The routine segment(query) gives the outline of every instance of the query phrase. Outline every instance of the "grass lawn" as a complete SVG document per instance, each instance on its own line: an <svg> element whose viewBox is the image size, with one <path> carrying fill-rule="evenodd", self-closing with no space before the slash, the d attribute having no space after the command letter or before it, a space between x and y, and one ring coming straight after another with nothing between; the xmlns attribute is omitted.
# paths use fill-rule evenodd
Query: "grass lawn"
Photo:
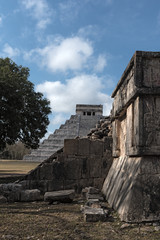
<svg viewBox="0 0 160 240"><path fill-rule="evenodd" d="M31 170L33 169L41 163L33 162L28 162L20 160L0 160L0 177L8 176L9 175L13 176L18 175L22 175L27 173Z"/></svg>

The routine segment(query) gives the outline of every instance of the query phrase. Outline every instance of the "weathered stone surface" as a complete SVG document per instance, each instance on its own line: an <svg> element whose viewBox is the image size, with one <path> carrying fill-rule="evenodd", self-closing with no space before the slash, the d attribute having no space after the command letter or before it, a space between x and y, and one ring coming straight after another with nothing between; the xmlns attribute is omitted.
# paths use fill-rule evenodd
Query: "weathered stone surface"
<svg viewBox="0 0 160 240"><path fill-rule="evenodd" d="M88 156L90 153L90 140L86 138L82 139L81 138L78 142L78 155L83 156Z"/></svg>
<svg viewBox="0 0 160 240"><path fill-rule="evenodd" d="M67 155L77 155L78 153L78 139L65 139L64 142L64 151L66 154Z"/></svg>
<svg viewBox="0 0 160 240"><path fill-rule="evenodd" d="M114 98L112 113L113 153L114 160L104 184L103 191L109 204L118 211L122 220L129 222L154 221L160 220L160 205L159 201L160 197L160 136L160 77L160 70L159 66L160 60L160 52L142 52L138 51L134 55L131 60L112 95Z"/></svg>
<svg viewBox="0 0 160 240"><path fill-rule="evenodd" d="M6 203L7 202L7 198L2 195L0 195L0 205L2 203Z"/></svg>
<svg viewBox="0 0 160 240"><path fill-rule="evenodd" d="M110 138L103 140L94 141L87 138L79 139L66 139L64 143L64 149L59 150L46 160L24 177L21 181L25 189L39 189L42 193L59 190L68 189L74 188L79 194L84 187L91 186L95 186L101 189L106 175L109 170L112 160L111 151ZM98 144L96 149L96 143ZM109 142L107 145L107 140ZM106 147L108 148L106 151Z"/></svg>
<svg viewBox="0 0 160 240"><path fill-rule="evenodd" d="M97 208L87 207L89 208L84 208L84 220L87 222L93 222L102 221L106 221L107 219L107 215L105 211L106 210L104 210L101 208Z"/></svg>
<svg viewBox="0 0 160 240"><path fill-rule="evenodd" d="M55 179L47 181L48 185L48 187L47 192L54 191L63 190L64 188L64 180L58 179Z"/></svg>
<svg viewBox="0 0 160 240"><path fill-rule="evenodd" d="M0 194L7 198L8 203L9 202L13 202L21 200L20 199L20 193L22 189L22 185L20 184L12 183L8 183L10 184L0 184Z"/></svg>
<svg viewBox="0 0 160 240"><path fill-rule="evenodd" d="M94 208L101 208L101 205L99 199L90 199L86 202L86 206L88 206Z"/></svg>
<svg viewBox="0 0 160 240"><path fill-rule="evenodd" d="M88 193L91 194L99 194L100 192L101 191L97 188L93 187L88 187Z"/></svg>
<svg viewBox="0 0 160 240"><path fill-rule="evenodd" d="M94 155L96 156L92 155L91 155L89 159L89 172L91 177L94 178L99 178L97 177L102 176L103 162L101 155L100 156ZM106 177L106 174L105 175Z"/></svg>
<svg viewBox="0 0 160 240"><path fill-rule="evenodd" d="M104 199L102 195L100 194L93 194L87 193L86 196L87 196L87 200L92 199L97 199L101 201L105 200Z"/></svg>
<svg viewBox="0 0 160 240"><path fill-rule="evenodd" d="M83 137L87 135L91 128L95 127L96 123L102 118L103 106L101 105L83 105L85 104L79 105L80 104L76 105L76 115L72 115L69 120L68 120L63 124L61 125L59 129L58 129L46 139L44 140L38 149L32 151L30 155L26 155L23 160L33 161L37 161L41 162L49 157L58 150L62 148L64 144L64 140L67 139L73 139L77 137ZM68 151L72 154L77 154L78 148L76 141L74 141L73 144L66 142L67 149L65 150L67 155L68 154L67 150ZM81 148L81 152L78 154L84 155L83 148ZM87 153L87 148L84 148L85 153L86 155ZM82 143L81 141L80 144Z"/></svg>
<svg viewBox="0 0 160 240"><path fill-rule="evenodd" d="M33 190L27 190L21 191L21 194L20 201L27 202L39 201L43 199L42 198L40 194L40 190L36 189L31 189Z"/></svg>
<svg viewBox="0 0 160 240"><path fill-rule="evenodd" d="M49 202L51 203L55 201L64 202L69 202L73 201L73 200L75 196L75 190L63 190L61 191L56 191L50 192L46 192L44 196L44 201Z"/></svg>

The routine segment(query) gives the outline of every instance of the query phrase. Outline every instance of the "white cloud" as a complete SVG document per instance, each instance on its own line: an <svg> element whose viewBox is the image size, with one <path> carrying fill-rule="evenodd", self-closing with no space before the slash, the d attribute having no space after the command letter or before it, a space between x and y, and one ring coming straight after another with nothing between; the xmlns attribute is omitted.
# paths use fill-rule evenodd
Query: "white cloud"
<svg viewBox="0 0 160 240"><path fill-rule="evenodd" d="M17 48L15 48L11 47L7 42L4 46L3 50L2 51L2 55L3 57L7 57L12 58L18 56L20 54L20 50Z"/></svg>
<svg viewBox="0 0 160 240"><path fill-rule="evenodd" d="M56 125L63 124L61 123L65 122L66 118L63 114L59 113L60 114L56 114L53 119L52 118L51 124Z"/></svg>
<svg viewBox="0 0 160 240"><path fill-rule="evenodd" d="M41 92L46 95L46 97L50 100L52 109L54 113L56 113L61 114L56 118L54 119L52 123L56 124L59 120L59 123L62 117L63 119L64 114L74 114L75 112L75 108L76 104L103 104L104 106L104 115L108 115L110 113L111 105L112 101L110 97L102 92L104 85L103 87L102 79L97 77L96 75L81 75L73 78L69 79L64 83L59 82L61 81L51 82L45 82L42 84L37 85L36 90Z"/></svg>
<svg viewBox="0 0 160 240"><path fill-rule="evenodd" d="M78 37L71 37L73 38L68 38L64 39L60 38L56 39L55 42L43 48L34 49L29 52L25 53L25 58L32 59L33 59L37 62L41 63L43 66L47 67L50 71L54 72L58 71L62 71L64 72L68 70L81 70L82 68L89 58L93 53L93 49L91 43L88 41Z"/></svg>
<svg viewBox="0 0 160 240"><path fill-rule="evenodd" d="M96 66L95 67L95 71L99 72L103 71L104 68L107 64L106 59L104 55L99 55Z"/></svg>
<svg viewBox="0 0 160 240"><path fill-rule="evenodd" d="M48 5L46 1L47 0L22 0L22 3L25 8L30 11L31 16L35 19L37 20L37 26L39 29L43 29L47 27L47 26L51 21L51 10L50 10Z"/></svg>
<svg viewBox="0 0 160 240"><path fill-rule="evenodd" d="M0 16L0 27L2 24L2 16Z"/></svg>

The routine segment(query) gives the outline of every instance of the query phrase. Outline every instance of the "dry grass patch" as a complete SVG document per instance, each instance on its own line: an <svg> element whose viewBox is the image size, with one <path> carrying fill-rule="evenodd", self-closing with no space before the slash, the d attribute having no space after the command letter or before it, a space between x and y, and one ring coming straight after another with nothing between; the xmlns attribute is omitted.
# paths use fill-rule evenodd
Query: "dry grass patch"
<svg viewBox="0 0 160 240"><path fill-rule="evenodd" d="M119 240L140 240L138 239L147 240L160 240L160 231L155 231L154 227L150 226L140 225L141 226L135 225L122 229L121 228L122 223L119 220L116 214L112 212L112 216L109 221L104 223L100 222L94 223L88 223L84 222L82 213L80 211L80 203L67 204L49 205L44 202L37 202L33 203L24 203L2 204L0 206L0 239L16 239L51 240Z"/></svg>
<svg viewBox="0 0 160 240"><path fill-rule="evenodd" d="M31 170L38 166L41 163L33 162L28 162L20 160L0 160L0 175L1 177L10 175L14 176L15 175L22 175L27 173Z"/></svg>

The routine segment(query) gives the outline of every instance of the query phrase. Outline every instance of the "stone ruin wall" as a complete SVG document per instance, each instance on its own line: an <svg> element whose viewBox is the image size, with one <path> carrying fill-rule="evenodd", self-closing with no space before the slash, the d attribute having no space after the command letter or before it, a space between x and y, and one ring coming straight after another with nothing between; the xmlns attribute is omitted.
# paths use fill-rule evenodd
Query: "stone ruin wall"
<svg viewBox="0 0 160 240"><path fill-rule="evenodd" d="M111 116L106 119L101 126L91 130L87 137L83 139L70 139L64 141L64 148L58 151L19 181L25 189L31 189L38 188L42 192L74 188L78 193L83 188L87 186L102 187L102 191L110 205L119 213L120 219L127 222L160 221L160 52L143 52L137 51L132 58L112 95L114 101ZM110 117L112 122L112 128L110 126Z"/></svg>
<svg viewBox="0 0 160 240"><path fill-rule="evenodd" d="M73 189L80 193L82 189L88 186L93 186L101 189L106 175L109 170L112 163L112 137L106 137L102 140L91 140L87 138L77 139L66 139L64 142L64 148L58 151L49 158L43 162L36 168L33 170L22 179L18 182L26 189L39 189L43 193L50 191L60 190Z"/></svg>
<svg viewBox="0 0 160 240"><path fill-rule="evenodd" d="M112 96L114 100L112 111L113 150L113 164L105 181L103 188L103 192L111 206L118 211L122 220L130 222L153 221L160 220L160 53L146 52L136 52L127 67Z"/></svg>
<svg viewBox="0 0 160 240"><path fill-rule="evenodd" d="M90 129L95 127L97 122L101 119L104 119L103 112L103 105L97 105L81 104L77 104L76 107L76 115L71 115L70 119L66 120L64 124L62 124L59 128L54 131L54 133L49 135L48 139L45 139L40 145L38 149L36 149L32 150L31 154L25 155L23 159L23 160L32 161L42 162L64 146L64 139L73 139L77 137L83 137L87 135L90 130Z"/></svg>

